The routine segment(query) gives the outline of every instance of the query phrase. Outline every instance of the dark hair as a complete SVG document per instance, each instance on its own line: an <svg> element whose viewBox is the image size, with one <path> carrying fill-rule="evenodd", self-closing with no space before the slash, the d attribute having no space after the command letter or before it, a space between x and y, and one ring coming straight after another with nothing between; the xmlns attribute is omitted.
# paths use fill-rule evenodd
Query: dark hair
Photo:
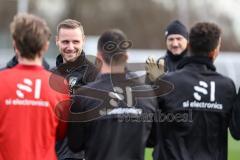
<svg viewBox="0 0 240 160"><path fill-rule="evenodd" d="M190 50L192 55L204 56L208 56L209 52L210 52L217 48L217 46L218 46L221 34L221 30L216 24L212 23L204 22L200 22L202 23L198 23L193 26L190 31L189 42Z"/></svg>
<svg viewBox="0 0 240 160"><path fill-rule="evenodd" d="M80 22L76 20L70 19L66 19L62 21L58 24L57 29L57 35L59 35L59 32L61 28L68 29L73 29L80 28L80 29L82 33L83 36L84 34L84 32L83 27L81 23L82 22Z"/></svg>
<svg viewBox="0 0 240 160"><path fill-rule="evenodd" d="M117 29L113 29L106 31L102 34L101 35L98 41L98 47L97 45L98 50L102 55L103 59L106 63L110 65L110 64L117 65L125 63L123 64L125 64L127 60L127 49L131 47L132 45L130 41L128 41L126 36L121 30Z"/></svg>
<svg viewBox="0 0 240 160"><path fill-rule="evenodd" d="M13 20L10 25L10 29L12 37L15 42L16 46L19 51L21 56L28 59L34 59L37 55L39 56L40 52L43 48L46 43L49 39L51 35L49 27L48 27L46 21L41 18L31 14L21 13L16 15L15 15Z"/></svg>

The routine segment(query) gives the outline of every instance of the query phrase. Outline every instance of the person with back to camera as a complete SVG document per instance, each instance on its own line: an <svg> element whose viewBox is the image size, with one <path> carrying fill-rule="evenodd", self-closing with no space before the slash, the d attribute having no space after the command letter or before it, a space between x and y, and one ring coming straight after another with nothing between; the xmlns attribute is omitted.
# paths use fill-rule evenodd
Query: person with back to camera
<svg viewBox="0 0 240 160"><path fill-rule="evenodd" d="M56 140L64 139L67 125L60 119L61 111L68 109L68 106L59 105L61 101L69 101L68 88L64 85L58 85L57 87L61 92L54 90L50 84L50 77L54 75L43 68L42 64L44 55L48 48L51 34L48 26L44 20L32 14L21 14L14 15L14 18L10 25L13 46L17 57L18 57L18 64L11 68L5 69L0 72L0 86L1 90L0 95L0 141L1 145L0 150L0 160L57 160L55 149ZM55 75L54 83L59 84L63 81L62 77Z"/></svg>
<svg viewBox="0 0 240 160"><path fill-rule="evenodd" d="M183 59L175 72L170 72L161 79L168 81L174 85L174 90L169 94L158 97L158 104L162 114L167 115L173 115L169 118L157 123L157 128L155 133L156 143L154 149L154 160L167 160L171 159L178 160L227 160L228 144L228 129L230 129L232 136L236 139L240 139L239 128L232 124L236 124L232 116L233 102L236 96L235 85L231 79L218 73L213 63L219 53L221 44L221 30L216 24L207 22L201 22L194 25L191 29L189 37L189 46L190 56Z"/></svg>

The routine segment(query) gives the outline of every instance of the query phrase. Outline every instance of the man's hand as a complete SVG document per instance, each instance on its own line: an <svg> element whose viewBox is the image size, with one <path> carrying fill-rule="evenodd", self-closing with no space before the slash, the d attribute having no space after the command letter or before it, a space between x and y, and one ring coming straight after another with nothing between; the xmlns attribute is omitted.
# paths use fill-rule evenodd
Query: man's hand
<svg viewBox="0 0 240 160"><path fill-rule="evenodd" d="M146 71L149 78L152 82L156 80L157 78L161 76L165 73L164 70L164 60L162 59L160 59L158 63L151 57L147 57L149 58L146 61Z"/></svg>

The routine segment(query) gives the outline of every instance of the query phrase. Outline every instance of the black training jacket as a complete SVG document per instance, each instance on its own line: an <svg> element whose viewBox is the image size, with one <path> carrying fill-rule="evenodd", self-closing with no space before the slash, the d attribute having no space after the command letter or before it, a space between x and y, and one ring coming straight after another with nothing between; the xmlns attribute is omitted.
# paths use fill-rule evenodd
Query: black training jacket
<svg viewBox="0 0 240 160"><path fill-rule="evenodd" d="M18 64L18 61L16 56L13 56L11 60L7 62L6 67L5 67L1 69L0 70L1 70L14 67L15 66ZM47 70L51 69L50 68L50 67L46 60L43 58L43 61L42 66Z"/></svg>
<svg viewBox="0 0 240 160"><path fill-rule="evenodd" d="M66 78L70 87L72 93L76 88L77 88L90 82L94 81L98 73L98 71L94 65L85 57L85 54L83 50L81 54L74 62L63 63L63 59L61 55L58 55L56 59L56 67L52 69L52 73L53 72Z"/></svg>
<svg viewBox="0 0 240 160"><path fill-rule="evenodd" d="M178 66L179 70L167 74L163 79L171 82L174 86L174 90L170 93L164 96L158 98L159 108L161 112L158 115L157 131L155 136L157 137L157 144L154 149L154 160L227 160L228 132L229 127L234 138L238 138L239 133L237 128L229 124L232 120L232 106L236 95L235 86L232 80L216 72L211 60L207 58L195 57L187 57Z"/></svg>
<svg viewBox="0 0 240 160"><path fill-rule="evenodd" d="M90 82L94 81L98 73L98 71L94 65L85 57L85 53L82 51L81 55L73 62L63 63L63 59L61 55L58 55L56 61L56 67L52 69L52 72L62 76L68 81L69 87L71 94L73 94L76 89L83 85L85 85ZM71 152L71 151L67 145L67 138L66 138L62 141L58 141L56 146L56 150L57 154L59 160L63 160L72 159L77 160L82 159L84 158L84 154L83 152L75 153Z"/></svg>
<svg viewBox="0 0 240 160"><path fill-rule="evenodd" d="M157 106L154 89L149 86L144 85L133 79L127 79L125 74L103 74L98 77L96 81L85 86L77 91L77 95L75 95L73 105L71 108L72 113L70 116L70 123L68 132L69 146L75 153L81 150L85 150L85 156L86 160L144 160L144 152L146 144L151 128L153 120L153 115ZM169 86L169 84L165 82L160 82L164 85ZM169 90L170 87L165 87L165 93ZM164 92L164 86L159 93Z"/></svg>

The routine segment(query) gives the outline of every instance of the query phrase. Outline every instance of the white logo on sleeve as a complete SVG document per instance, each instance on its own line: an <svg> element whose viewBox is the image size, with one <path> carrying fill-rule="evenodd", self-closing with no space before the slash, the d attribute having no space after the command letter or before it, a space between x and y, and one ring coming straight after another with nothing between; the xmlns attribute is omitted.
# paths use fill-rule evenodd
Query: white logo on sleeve
<svg viewBox="0 0 240 160"><path fill-rule="evenodd" d="M31 80L27 78L26 77L23 81L23 83L19 83L17 84L17 88L16 93L19 98L25 98L25 94L23 93L32 93L33 91L34 97L35 99L39 99L40 98L41 88L41 81L40 79L36 79L34 85L32 81L33 80ZM35 90L34 88L34 92L32 88L34 86Z"/></svg>
<svg viewBox="0 0 240 160"><path fill-rule="evenodd" d="M199 81L199 86L194 86L194 88L195 92L193 94L194 98L199 101L201 101L202 97L202 95L208 95L208 90L207 90L209 87L207 83L203 81ZM213 102L215 101L215 83L216 82L212 81L210 83L210 101Z"/></svg>

